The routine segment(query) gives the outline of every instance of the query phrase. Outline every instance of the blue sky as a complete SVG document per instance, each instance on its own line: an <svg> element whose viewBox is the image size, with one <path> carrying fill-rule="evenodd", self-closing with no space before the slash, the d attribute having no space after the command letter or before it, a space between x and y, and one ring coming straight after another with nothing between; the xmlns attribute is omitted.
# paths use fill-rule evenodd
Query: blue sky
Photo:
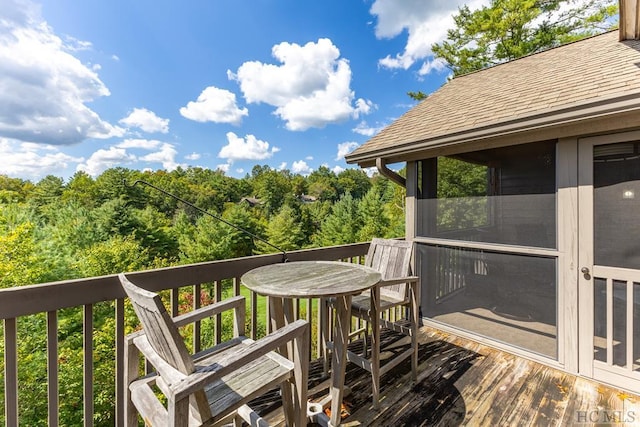
<svg viewBox="0 0 640 427"><path fill-rule="evenodd" d="M452 23L451 16L463 2L475 8L487 1L403 0L224 0L154 1L0 0L0 174L36 181L50 173L67 179L80 169L95 177L109 167L120 166L135 169L171 169L193 166L224 170L228 176L243 177L257 163L306 175L323 164L337 172L349 167L343 157L415 104L405 93L414 89L430 93L444 83L449 71L431 56L430 45L443 39Z"/></svg>

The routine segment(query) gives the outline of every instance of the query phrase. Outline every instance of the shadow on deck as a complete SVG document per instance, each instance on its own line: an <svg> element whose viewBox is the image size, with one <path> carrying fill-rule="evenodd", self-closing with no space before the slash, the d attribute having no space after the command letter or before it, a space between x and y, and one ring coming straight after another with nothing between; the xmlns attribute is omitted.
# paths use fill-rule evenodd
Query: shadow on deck
<svg viewBox="0 0 640 427"><path fill-rule="evenodd" d="M349 414L342 421L345 426L392 426L525 425L592 425L596 424L635 425L640 421L640 397L553 369L537 363L429 328L423 327L420 332L418 381L413 385L410 378L410 360L404 362L381 378L381 408L375 412L371 407L371 385L368 373L352 364L347 365L345 383L352 391L343 401ZM251 405L265 414L265 418L273 425L284 425L277 390ZM310 400L318 401L328 393L328 381L322 379L322 363L318 360L311 363L309 386ZM390 331L383 334L383 347L400 352L408 345L405 338ZM357 349L362 343L356 342L351 345Z"/></svg>

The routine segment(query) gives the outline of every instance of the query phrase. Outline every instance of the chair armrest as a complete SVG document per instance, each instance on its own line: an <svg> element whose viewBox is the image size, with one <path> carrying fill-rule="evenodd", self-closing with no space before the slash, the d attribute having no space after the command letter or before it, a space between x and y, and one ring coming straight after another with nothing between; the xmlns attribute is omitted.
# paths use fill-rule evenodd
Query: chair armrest
<svg viewBox="0 0 640 427"><path fill-rule="evenodd" d="M406 277L394 278L388 279L384 279L379 282L378 285L380 287L395 285L405 283L413 283L418 281L420 277L416 276L408 276Z"/></svg>
<svg viewBox="0 0 640 427"><path fill-rule="evenodd" d="M244 308L245 302L244 296L236 296L198 309L182 315L177 316L173 318L174 323L178 328L205 318L213 316L228 310L240 308L240 307Z"/></svg>
<svg viewBox="0 0 640 427"><path fill-rule="evenodd" d="M291 341L305 336L309 330L309 325L307 321L303 320L298 320L283 327L264 337L245 346L236 347L237 351L232 352L218 360L214 365L197 370L182 381L170 387L172 396L167 396L177 401L181 400L195 391L201 389L207 384L232 372L252 361L278 348Z"/></svg>
<svg viewBox="0 0 640 427"><path fill-rule="evenodd" d="M188 377L176 369L159 356L151 346L146 335L142 334L134 338L133 341L135 345L149 362L153 365L160 375L165 383L170 384L174 384L179 383Z"/></svg>

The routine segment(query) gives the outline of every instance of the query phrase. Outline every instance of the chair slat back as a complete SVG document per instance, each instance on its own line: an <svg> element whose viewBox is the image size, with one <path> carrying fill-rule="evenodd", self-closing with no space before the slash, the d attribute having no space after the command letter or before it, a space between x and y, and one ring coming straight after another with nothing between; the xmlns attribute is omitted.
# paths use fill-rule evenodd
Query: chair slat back
<svg viewBox="0 0 640 427"><path fill-rule="evenodd" d="M413 243L409 241L387 239L373 238L368 253L365 259L365 265L375 269L381 273L383 280L406 277L411 275L411 260ZM380 288L381 295L404 300L407 295L407 284L405 283Z"/></svg>
<svg viewBox="0 0 640 427"><path fill-rule="evenodd" d="M194 371L193 361L180 334L171 317L167 312L158 294L142 289L128 280L124 274L120 274L119 279L132 304L150 344L157 354L169 364L179 371L188 375Z"/></svg>

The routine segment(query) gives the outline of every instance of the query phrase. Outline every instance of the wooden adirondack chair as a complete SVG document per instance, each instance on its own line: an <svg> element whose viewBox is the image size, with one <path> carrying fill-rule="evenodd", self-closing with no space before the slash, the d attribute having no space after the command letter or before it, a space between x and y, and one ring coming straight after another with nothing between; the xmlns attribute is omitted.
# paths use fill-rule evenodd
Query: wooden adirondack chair
<svg viewBox="0 0 640 427"><path fill-rule="evenodd" d="M127 387L126 418L128 427L137 426L137 412L141 415L147 425L176 426L209 426L231 421L236 425L243 419L251 425L263 425L264 421L245 404L280 384L287 425L306 426L309 327L306 321L298 320L257 341L244 337L245 307L244 297L234 297L174 318L170 317L158 295L137 286L120 273L119 278L144 329L127 336L125 383ZM234 309L234 338L191 357L177 327ZM157 371L150 375L139 377L139 358L141 352ZM293 362L272 350L288 347L293 351ZM154 394L154 386L167 397L166 408Z"/></svg>
<svg viewBox="0 0 640 427"><path fill-rule="evenodd" d="M379 408L380 377L408 357L412 357L412 379L416 381L418 360L417 330L419 322L419 306L420 296L417 276L411 275L411 260L413 249L413 242L407 241L373 238L364 264L382 273L382 281L369 291L352 298L352 316L364 320L366 326L351 333L351 338L363 334L365 342L363 354L348 353L348 360L371 372L373 404L374 408ZM380 368L380 331L382 327L395 330L411 337L411 347L396 356ZM410 316L402 322L394 322L381 316L384 311L401 306L408 307ZM369 353L366 339L369 327L371 331L371 347Z"/></svg>

